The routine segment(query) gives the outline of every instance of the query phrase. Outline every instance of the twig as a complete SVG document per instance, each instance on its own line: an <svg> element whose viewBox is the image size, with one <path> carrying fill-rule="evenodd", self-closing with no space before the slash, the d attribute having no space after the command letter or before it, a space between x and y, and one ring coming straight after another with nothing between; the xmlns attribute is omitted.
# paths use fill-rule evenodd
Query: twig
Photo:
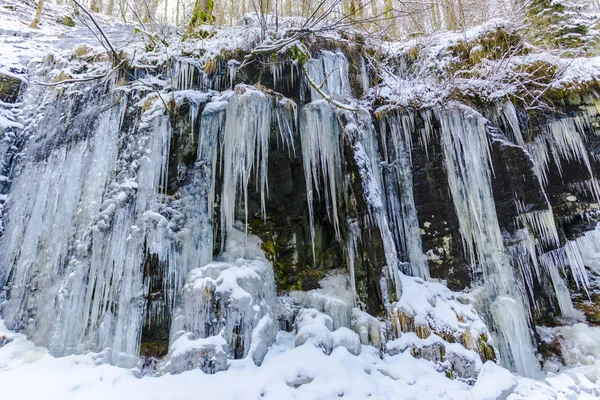
<svg viewBox="0 0 600 400"><path fill-rule="evenodd" d="M108 46L114 57L114 62L116 62L119 58L118 54L114 47L108 38L106 34L101 26L91 12L84 7L78 0L72 0L91 20L96 27L103 38L105 39Z"/></svg>
<svg viewBox="0 0 600 400"><path fill-rule="evenodd" d="M51 87L58 86L63 84L76 83L86 82L94 80L99 79L105 78L108 75L97 75L93 76L90 76L85 78L71 79L66 79L58 82L50 83L35 81L32 82L33 84L43 86Z"/></svg>
<svg viewBox="0 0 600 400"><path fill-rule="evenodd" d="M328 102L334 105L339 108L350 111L357 111L358 109L347 105L337 101L327 94L311 79L305 66L303 64L302 69L304 74L309 84Z"/></svg>
<svg viewBox="0 0 600 400"><path fill-rule="evenodd" d="M108 77L119 68L123 64L125 60L123 60L109 71L105 74L101 75L95 75L89 76L85 78L70 79L66 79L58 82L51 83L35 81L32 82L33 84L42 86L51 87L60 86L58 85L73 83L78 83L92 81L98 79L102 79Z"/></svg>

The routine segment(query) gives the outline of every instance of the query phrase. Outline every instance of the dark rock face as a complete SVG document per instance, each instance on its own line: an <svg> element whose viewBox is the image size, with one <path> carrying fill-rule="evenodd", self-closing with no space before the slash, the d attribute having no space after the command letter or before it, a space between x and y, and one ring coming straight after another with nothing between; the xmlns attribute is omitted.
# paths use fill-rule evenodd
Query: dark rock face
<svg viewBox="0 0 600 400"><path fill-rule="evenodd" d="M282 147L278 141L277 128L273 126L269 153L268 194L265 217L261 214L260 195L253 188L257 185L250 183L248 205L248 230L263 239L263 249L273 264L278 292L314 289L329 270L347 266L347 257L344 243L348 238L348 227L342 224L342 241L336 240L334 227L328 216L324 199L314 200L315 235L314 252L311 240L302 157L298 136L293 151ZM574 239L595 226L595 222L589 219L596 200L590 193L576 190L592 178L584 162L561 159L562 174L553 159L549 161L546 188L536 174L533 158L527 149L517 145L509 125L491 116L487 125L493 170L492 187L499 223L509 249L513 242L513 235L523 227L519 217L522 212L543 212L552 209L561 240ZM427 256L431 277L443 280L453 291L469 287L473 281L482 279L466 253L448 183L439 131L440 127L432 110L400 110L414 115L415 127L411 135L412 179L415 205L421 234L422 250ZM362 240L357 245L355 270L357 294L367 310L374 315L381 314L388 299L382 298L381 280L386 263L381 234L368 218L368 209L362 187L364 177L354 162L352 136L346 134L340 144L343 151L343 174L347 182L345 196L339 202L340 221L353 220L359 224ZM184 104L173 118L176 133L172 139L167 192L173 196L186 182L186 175L193 166L196 143L189 121L189 105ZM286 64L281 69L279 79L273 81L273 72L267 68L251 68L237 77L236 83L258 79L267 86L266 91L273 90L293 99L301 107L308 92L301 79L292 80L292 67ZM582 99L579 106L566 106L563 114L548 114L518 110L519 124L526 144L544 133L545 126L560 118L579 115L581 107L587 106ZM537 282L532 289L537 299L529 299L539 307L535 318L556 314L557 306L546 285ZM349 58L353 95L360 95L360 60ZM600 141L593 130L587 133L585 144L591 153L600 147ZM432 133L425 144L421 133L427 123ZM600 165L591 157L594 174L600 173ZM216 74L222 74L226 67L220 64ZM555 246L544 245L544 251L554 250ZM394 146L389 143L379 143L380 148ZM198 132L200 116L192 130ZM574 195L577 201L567 201L566 197ZM373 124L378 127L378 117L373 116ZM399 259L405 261L407 256L399 252ZM478 110L487 116L489 109Z"/></svg>
<svg viewBox="0 0 600 400"><path fill-rule="evenodd" d="M433 278L445 280L449 288L456 290L460 290L469 286L472 279L471 274L470 261L466 259L460 233L458 229L458 221L448 185L448 178L445 170L440 138L436 130L440 128L434 119L433 124L434 134L427 146L420 143L421 138L415 133L412 137L413 186L415 202L420 227L422 234L423 252L428 255L430 272ZM422 118L417 118L416 127L423 127L424 122Z"/></svg>

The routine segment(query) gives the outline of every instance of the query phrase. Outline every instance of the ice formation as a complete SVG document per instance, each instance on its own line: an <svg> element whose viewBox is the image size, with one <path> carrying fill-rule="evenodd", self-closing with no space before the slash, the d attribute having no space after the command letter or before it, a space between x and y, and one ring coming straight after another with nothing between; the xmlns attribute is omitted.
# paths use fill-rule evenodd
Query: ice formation
<svg viewBox="0 0 600 400"><path fill-rule="evenodd" d="M524 376L536 377L539 373L539 366L535 357L524 306L515 283L513 271L505 251L503 239L498 222L491 184L491 164L489 144L484 119L474 111L463 107L443 109L436 114L441 124L441 135L449 184L459 222L460 230L465 247L473 262L477 262L482 266L489 299L489 311L496 329L493 331L502 361Z"/></svg>
<svg viewBox="0 0 600 400"><path fill-rule="evenodd" d="M169 82L151 76L159 92L88 83L44 101L44 113L31 117L30 125L3 122L8 136L21 129L25 146L13 170L5 161L0 172L0 286L7 286L0 306L5 323L58 356L95 352L102 361L133 368L139 361L143 328L167 324L168 352L158 365L161 373L200 369L207 373L268 363L272 346L316 357L349 357L366 371L399 380L398 372L381 364L414 356L428 360L428 371L435 368L471 384L480 376L471 394L476 397L491 374L505 374L497 389L500 396L514 388L514 379L482 360L495 345L503 365L524 376L539 377L529 321L536 306L534 288L537 280L550 284L563 317L577 318L565 279L569 275L583 291L592 286L585 267L599 269L598 230L562 244L552 207L533 209L516 199L515 233L501 232L492 185L494 175L487 122L477 111L454 104L433 110L383 109L375 115L352 97L348 61L342 52L320 51L304 65L310 78L320 89L308 85L295 62L269 62L274 88L300 88L298 103L266 87L237 84L239 61L174 56L167 66ZM315 289L276 295L274 266L248 228L251 197L256 194L263 222L268 218L270 152L274 149L301 163L315 265L315 208L324 203L328 218L347 264L325 274ZM432 279L419 221L413 152L420 147L429 162L436 134L440 136L443 166L464 247L474 275L482 269L484 287L461 297ZM588 177L568 185L576 195L600 196L591 154L585 149L594 111L552 121L532 140L526 143L515 105L506 101L491 111L510 143L527 151L541 186L546 187L554 166L561 175L566 162L584 165ZM368 279L378 281L382 311L377 317L364 312L357 287L358 254L372 237L379 234L385 260ZM195 156L187 169L169 171L178 140L186 141ZM286 379L286 386L295 388L313 380L295 369ZM364 92L370 91L366 61L361 55L358 80ZM56 96L40 88L27 90L26 106L32 108L38 95ZM365 207L363 215L348 215L354 201ZM185 182L172 194L173 178ZM352 102L352 111L339 106L338 101ZM8 159L7 144L1 145L0 152ZM188 113L185 119L168 113Z"/></svg>
<svg viewBox="0 0 600 400"><path fill-rule="evenodd" d="M381 124L381 140L387 147L384 151L385 156L384 160L385 164L383 172L386 182L385 187L389 219L394 229L394 233L401 248L406 254L413 276L418 276L425 279L429 278L429 271L427 259L422 249L421 237L413 193L412 162L412 133L415 129L414 122L414 114L389 115L386 122ZM388 125L389 127L389 145L388 142Z"/></svg>
<svg viewBox="0 0 600 400"><path fill-rule="evenodd" d="M241 359L249 356L258 366L262 361L268 348L275 340L275 285L272 266L264 257L259 247L260 241L253 236L246 238L244 232L231 230L229 235L225 252L218 257L222 260L213 262L191 271L183 288L180 303L174 314L171 326L170 354L167 363L168 371L179 372L190 369L188 364L198 362L198 353L204 351L212 356L199 366L207 372L215 372L227 368L226 358Z"/></svg>
<svg viewBox="0 0 600 400"><path fill-rule="evenodd" d="M338 207L339 195L343 193L341 189L342 176L341 169L340 140L340 129L335 112L331 105L325 100L317 100L308 104L301 110L300 119L300 133L304 171L307 189L307 197L312 236L314 241L313 202L314 198L322 195L326 201L328 216L333 223L338 238L340 234L339 227ZM318 184L322 180L325 193L321 194L318 190Z"/></svg>

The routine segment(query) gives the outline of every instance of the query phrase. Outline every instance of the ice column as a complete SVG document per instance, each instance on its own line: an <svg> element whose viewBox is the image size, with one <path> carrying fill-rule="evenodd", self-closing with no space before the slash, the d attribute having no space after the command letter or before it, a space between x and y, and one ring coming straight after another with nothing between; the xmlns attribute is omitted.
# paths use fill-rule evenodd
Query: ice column
<svg viewBox="0 0 600 400"><path fill-rule="evenodd" d="M414 200L413 189L411 150L412 144L412 133L415 129L414 122L414 114L389 114L381 125L382 140L389 146L385 154L384 172L386 183L387 210L390 221L394 228L397 243L406 254L410 265L412 275L427 279L429 278L429 269L427 257L423 252L419 224Z"/></svg>
<svg viewBox="0 0 600 400"><path fill-rule="evenodd" d="M535 377L539 372L539 365L535 357L525 311L514 277L513 269L507 258L498 221L491 187L490 154L486 128L483 118L473 110L458 105L454 108L437 111L437 117L441 124L441 137L449 185L459 222L459 227L467 253L474 262L478 262L483 269L485 283L489 293L489 309L493 321L495 341L499 349L502 361L516 372L524 376Z"/></svg>

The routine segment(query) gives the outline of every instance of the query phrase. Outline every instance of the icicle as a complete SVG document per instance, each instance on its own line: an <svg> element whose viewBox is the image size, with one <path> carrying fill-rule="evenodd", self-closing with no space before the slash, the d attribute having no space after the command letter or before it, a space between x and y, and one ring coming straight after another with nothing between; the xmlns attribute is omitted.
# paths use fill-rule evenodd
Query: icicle
<svg viewBox="0 0 600 400"><path fill-rule="evenodd" d="M584 262L583 257L580 250L578 241L568 241L564 247L565 253L571 272L576 284L577 289L583 288L587 294L587 289L590 285Z"/></svg>
<svg viewBox="0 0 600 400"><path fill-rule="evenodd" d="M539 374L539 365L535 357L523 303L514 279L513 270L507 258L497 217L491 186L491 160L488 140L483 118L470 109L464 108L441 110L436 113L441 125L442 145L450 190L459 222L459 228L467 253L474 262L479 262L483 269L485 283L489 293L490 309L495 328L494 332L503 362L517 372L525 376L534 377Z"/></svg>
<svg viewBox="0 0 600 400"><path fill-rule="evenodd" d="M311 235L314 251L314 243L313 190L317 190L317 196L321 197L318 191L319 182L323 182L325 190L324 194L329 218L333 223L337 239L340 239L340 234L338 212L338 195L341 191L342 176L341 171L340 138L340 129L335 113L329 104L324 100L318 100L310 103L302 108L300 118L300 134L303 162L307 191L307 197Z"/></svg>
<svg viewBox="0 0 600 400"><path fill-rule="evenodd" d="M210 168L210 188L208 192L208 214L211 219L214 212L215 189L217 169L217 161L219 144L222 142L222 136L225 123L225 118L228 101L219 99L206 105L203 111L201 119L201 123L198 141L197 162L201 163L206 168ZM210 165L207 164L210 160Z"/></svg>
<svg viewBox="0 0 600 400"><path fill-rule="evenodd" d="M524 206L521 202L517 201L517 208L519 212L519 219L522 224L530 228L534 234L536 234L544 245L559 247L560 246L560 242L554 219L554 215L552 209L523 212Z"/></svg>
<svg viewBox="0 0 600 400"><path fill-rule="evenodd" d="M564 270L564 265L566 261L566 255L563 248L561 248L542 254L539 258L540 263L548 273L550 277L562 315L566 317L574 317L574 311L571 299L570 294L563 280L560 276L560 270Z"/></svg>
<svg viewBox="0 0 600 400"><path fill-rule="evenodd" d="M515 234L516 239L518 240L516 244L508 247L512 259L519 268L523 277L525 286L531 299L535 299L533 289L535 280L539 280L541 276L540 274L538 261L536 253L535 238L532 234L529 229L525 228L517 231ZM524 299L528 299L526 296ZM534 306L536 306L534 301Z"/></svg>
<svg viewBox="0 0 600 400"><path fill-rule="evenodd" d="M201 66L196 60L189 58L175 58L172 62L172 84L174 89L179 90L186 90L194 88L194 75L199 74L201 70Z"/></svg>
<svg viewBox="0 0 600 400"><path fill-rule="evenodd" d="M357 297L356 285L355 272L355 257L357 250L358 243L362 240L361 236L360 227L357 220L348 220L348 237L346 243L346 250L348 262L350 278L350 283L353 295L355 300Z"/></svg>
<svg viewBox="0 0 600 400"><path fill-rule="evenodd" d="M549 272L551 280L557 299L561 313L564 317L568 317L572 318L575 317L575 310L574 310L569 291L563 280L560 276L557 268L549 268Z"/></svg>
<svg viewBox="0 0 600 400"><path fill-rule="evenodd" d="M411 270L411 275L429 279L429 269L427 257L423 252L419 224L413 194L412 163L412 133L414 129L413 113L400 115L394 114L386 117L381 126L384 139L388 136L387 126L389 126L389 135L392 147L389 153L385 153L387 168L385 172L386 180L387 209L390 220L395 228L395 233L401 248L407 255Z"/></svg>
<svg viewBox="0 0 600 400"><path fill-rule="evenodd" d="M364 94L366 94L369 90L370 89L369 84L369 76L367 72L366 64L363 56L361 54L360 59L361 80L362 89Z"/></svg>
<svg viewBox="0 0 600 400"><path fill-rule="evenodd" d="M492 110L495 115L496 119L500 121L506 127L505 131L513 143L521 147L525 148L525 142L521 131L516 109L511 101L507 101L503 103L497 103L494 110Z"/></svg>
<svg viewBox="0 0 600 400"><path fill-rule="evenodd" d="M240 65L241 65L239 61L233 60L229 60L227 64L228 70L228 74L230 82L229 83L229 89L232 89L234 85L237 78L237 72Z"/></svg>
<svg viewBox="0 0 600 400"><path fill-rule="evenodd" d="M275 109L275 116L276 122L279 132L279 138L283 146L287 147L290 155L295 157L296 153L295 152L294 133L297 132L297 122L298 118L297 113L297 107L296 103L288 99L280 99Z"/></svg>
<svg viewBox="0 0 600 400"><path fill-rule="evenodd" d="M433 116L433 114L431 110L428 109L421 112L421 116L423 120L424 126L420 131L420 135L419 142L420 146L425 150L427 159L429 160L429 144L431 141L433 131L432 124L431 120Z"/></svg>
<svg viewBox="0 0 600 400"><path fill-rule="evenodd" d="M354 138L353 149L352 153L361 178L364 199L367 204L368 217L371 223L378 228L382 239L387 266L387 276L394 285L396 299L401 297L401 283L398 269L399 265L396 247L387 221L383 194L381 185L382 181L377 140L377 136L369 114L362 109L356 114L346 112L346 117L350 122L345 127L345 135Z"/></svg>
<svg viewBox="0 0 600 400"><path fill-rule="evenodd" d="M600 198L600 185L595 176L583 138L585 128L591 124L590 116L584 113L584 115L576 117L559 119L551 123L544 128L545 134L536 136L533 142L527 144L527 149L533 157L535 161L535 170L544 187L547 185L547 174L550 158L557 167L560 175L562 176L562 160L578 162L586 166L590 176L590 190L594 198L598 201Z"/></svg>
<svg viewBox="0 0 600 400"><path fill-rule="evenodd" d="M261 196L261 204L262 216L266 214L268 152L271 118L271 100L263 93L257 90L247 89L243 93L234 95L228 106L223 136L223 189L221 200L222 231L227 232L232 229L235 219L235 206L238 190L241 192L244 209L245 220L247 224L248 187L254 170L256 186Z"/></svg>

